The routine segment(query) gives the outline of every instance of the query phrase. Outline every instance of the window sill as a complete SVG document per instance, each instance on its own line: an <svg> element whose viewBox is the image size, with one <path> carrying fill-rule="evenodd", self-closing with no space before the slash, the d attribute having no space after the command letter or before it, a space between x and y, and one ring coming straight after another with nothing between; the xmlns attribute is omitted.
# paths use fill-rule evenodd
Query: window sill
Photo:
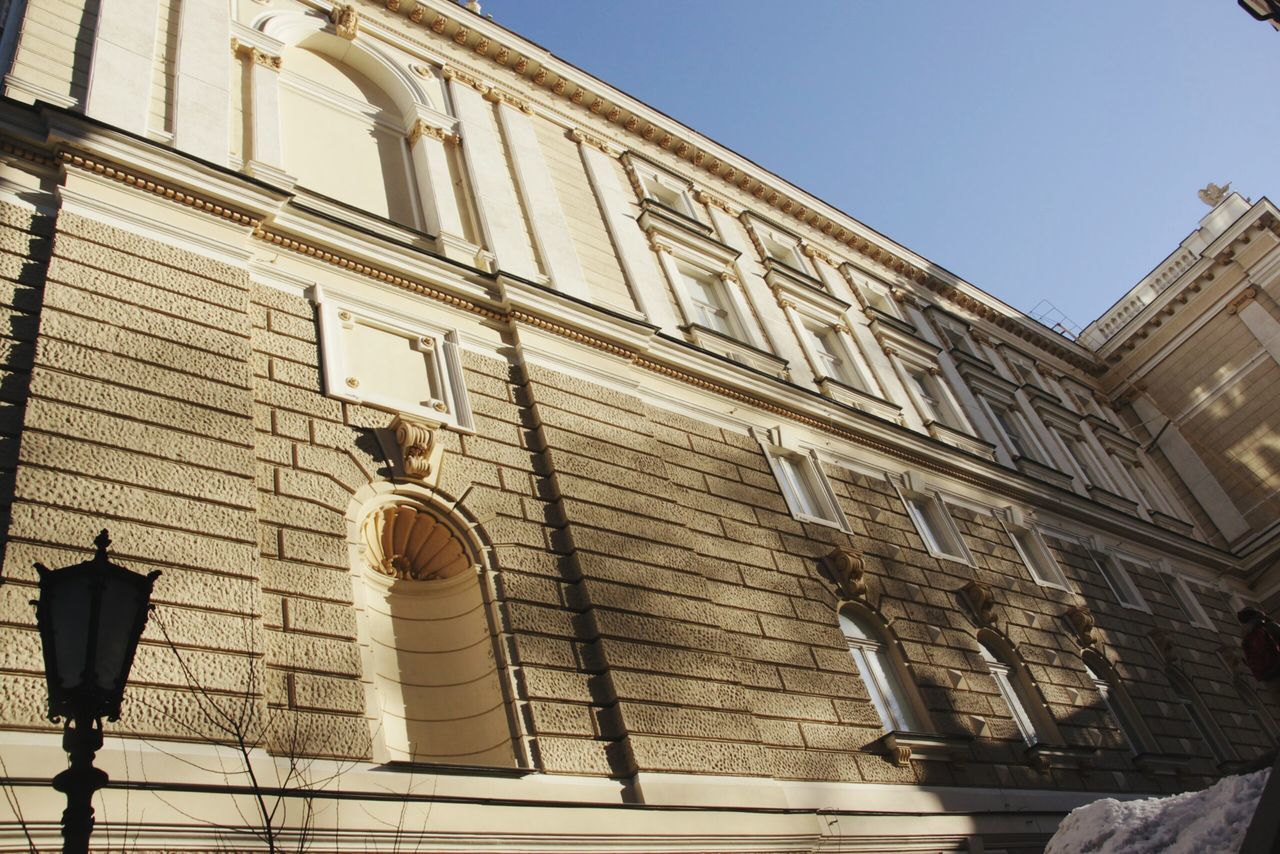
<svg viewBox="0 0 1280 854"><path fill-rule="evenodd" d="M821 525L849 533L850 529L847 525L838 520L798 513L792 513L792 517L796 520L801 522Z"/></svg>
<svg viewBox="0 0 1280 854"><path fill-rule="evenodd" d="M932 421L925 425L929 433L932 437L951 446L988 460L995 460L995 447L989 443L939 421Z"/></svg>
<svg viewBox="0 0 1280 854"><path fill-rule="evenodd" d="M833 400L889 422L897 424L901 423L902 411L901 407L867 392L839 381L831 377L822 377L817 380L819 388L823 395Z"/></svg>
<svg viewBox="0 0 1280 854"><path fill-rule="evenodd" d="M890 762L899 767L907 767L912 759L929 760L956 761L974 739L970 735L946 735L895 730L868 744L866 750L884 755Z"/></svg>
<svg viewBox="0 0 1280 854"><path fill-rule="evenodd" d="M675 209L652 198L647 197L641 201L641 207L645 213L661 217L674 224L695 230L707 237L712 237L714 233L712 228L695 217Z"/></svg>
<svg viewBox="0 0 1280 854"><path fill-rule="evenodd" d="M1052 768L1091 768L1098 753L1096 748L1090 748L1038 743L1027 748L1024 755L1032 766L1042 771L1047 771Z"/></svg>
<svg viewBox="0 0 1280 854"><path fill-rule="evenodd" d="M1135 767L1148 774L1180 774L1187 770L1196 760L1189 754L1175 754L1148 752L1133 755L1132 760Z"/></svg>
<svg viewBox="0 0 1280 854"><path fill-rule="evenodd" d="M1070 476L1052 467L1026 456L1018 456L1013 459L1015 467L1022 473L1047 483L1071 491L1073 481Z"/></svg>
<svg viewBox="0 0 1280 854"><path fill-rule="evenodd" d="M1158 526L1172 532L1188 537L1194 536L1194 526L1190 523L1156 510L1150 510L1148 511L1152 521Z"/></svg>
<svg viewBox="0 0 1280 854"><path fill-rule="evenodd" d="M683 327L692 343L705 350L725 357L733 361L779 379L787 379L787 363L779 357L700 324L692 323Z"/></svg>
<svg viewBox="0 0 1280 854"><path fill-rule="evenodd" d="M1100 504L1130 515L1138 516L1138 503L1098 486L1090 484L1085 487L1091 499Z"/></svg>

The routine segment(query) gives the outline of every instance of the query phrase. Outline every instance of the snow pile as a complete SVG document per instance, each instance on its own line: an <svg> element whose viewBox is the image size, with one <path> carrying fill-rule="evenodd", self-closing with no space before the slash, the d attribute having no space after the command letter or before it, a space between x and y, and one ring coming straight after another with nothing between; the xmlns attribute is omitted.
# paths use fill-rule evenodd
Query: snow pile
<svg viewBox="0 0 1280 854"><path fill-rule="evenodd" d="M1075 809L1063 820L1044 854L1192 854L1196 852L1235 852L1239 850L1270 772L1268 768L1252 774L1227 777L1206 790L1167 797L1122 802L1108 798Z"/></svg>

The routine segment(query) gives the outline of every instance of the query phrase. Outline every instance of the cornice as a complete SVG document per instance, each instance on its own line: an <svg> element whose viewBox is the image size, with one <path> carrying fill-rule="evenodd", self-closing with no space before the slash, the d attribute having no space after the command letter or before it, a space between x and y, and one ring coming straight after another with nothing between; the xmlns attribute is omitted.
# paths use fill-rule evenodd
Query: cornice
<svg viewBox="0 0 1280 854"><path fill-rule="evenodd" d="M588 110L621 133L650 144L716 178L723 185L749 195L792 220L817 232L893 272L1087 373L1100 373L1104 369L1086 348L1064 340L979 289L949 274L837 209L618 90L590 76L496 24L445 0L420 0L404 19L469 50L473 55L544 90L545 94ZM400 16L402 0L364 0Z"/></svg>
<svg viewBox="0 0 1280 854"><path fill-rule="evenodd" d="M1267 199L1261 199L1255 207L1260 209L1251 218L1247 213L1204 252L1199 262L1193 265L1155 300L1145 306L1139 313L1097 350L1109 370L1113 368L1147 339L1154 335L1179 312L1179 308L1212 285L1219 276L1233 265L1241 248L1251 243L1255 235L1266 230L1280 239L1280 217ZM1233 313L1232 305L1228 304L1226 311Z"/></svg>

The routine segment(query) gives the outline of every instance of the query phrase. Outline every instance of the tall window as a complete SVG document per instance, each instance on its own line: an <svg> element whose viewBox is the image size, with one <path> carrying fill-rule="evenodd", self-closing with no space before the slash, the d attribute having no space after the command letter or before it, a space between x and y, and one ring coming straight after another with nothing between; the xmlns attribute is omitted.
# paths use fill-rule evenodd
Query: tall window
<svg viewBox="0 0 1280 854"><path fill-rule="evenodd" d="M846 609L839 614L840 625L851 654L886 731L920 732L926 730L911 702L911 696L900 674L902 669L892 650L881 634L865 620Z"/></svg>
<svg viewBox="0 0 1280 854"><path fill-rule="evenodd" d="M909 514L928 550L936 556L964 562L971 562L968 552L943 501L936 495L921 493L907 493L903 497Z"/></svg>
<svg viewBox="0 0 1280 854"><path fill-rule="evenodd" d="M1002 660L984 643L980 641L979 648L988 669L995 681L1000 694L1010 711L1014 721L1024 741L1029 746L1039 743L1042 739L1023 695L1021 681L1013 665Z"/></svg>
<svg viewBox="0 0 1280 854"><path fill-rule="evenodd" d="M907 365L906 373L921 409L921 413L926 422L937 421L948 427L964 430L963 421L959 416L947 392L938 376L928 369Z"/></svg>
<svg viewBox="0 0 1280 854"><path fill-rule="evenodd" d="M1127 607L1144 610L1149 610L1144 600L1129 574L1129 568L1137 569L1133 563L1110 554L1100 553L1091 553L1091 557L1096 567L1120 604Z"/></svg>
<svg viewBox="0 0 1280 854"><path fill-rule="evenodd" d="M672 179L654 172L637 170L642 188L646 196L659 204L684 216L696 219L695 209L686 186Z"/></svg>
<svg viewBox="0 0 1280 854"><path fill-rule="evenodd" d="M806 324L812 340L814 355L818 363L817 367L823 375L845 385L864 391L868 390L867 383L852 360L836 329L830 326L812 325Z"/></svg>
<svg viewBox="0 0 1280 854"><path fill-rule="evenodd" d="M1233 752L1219 729L1212 719L1199 694L1189 680L1178 670L1170 669L1167 674L1173 693L1175 703L1180 707L1215 760L1220 763L1234 758Z"/></svg>
<svg viewBox="0 0 1280 854"><path fill-rule="evenodd" d="M691 321L734 339L743 340L745 336L741 323L731 303L724 281L709 272L681 265L681 273L694 314Z"/></svg>
<svg viewBox="0 0 1280 854"><path fill-rule="evenodd" d="M795 518L830 525L848 531L849 526L835 494L814 456L785 449L762 440L762 448L778 483L788 507Z"/></svg>
<svg viewBox="0 0 1280 854"><path fill-rule="evenodd" d="M1037 530L1030 528L1005 526L1016 549L1033 578L1039 584L1057 587L1065 590L1069 589L1065 576Z"/></svg>
<svg viewBox="0 0 1280 854"><path fill-rule="evenodd" d="M1108 711L1118 726L1134 754L1146 752L1146 743L1136 710L1122 687L1117 682L1109 681L1115 678L1105 663L1094 659L1091 666L1089 660L1085 661L1085 669L1096 689L1102 698Z"/></svg>
<svg viewBox="0 0 1280 854"><path fill-rule="evenodd" d="M1028 458L1037 462L1043 462L1044 457L1023 416L1011 407L992 403L989 408L997 424L1003 432L1011 449L1016 456Z"/></svg>
<svg viewBox="0 0 1280 854"><path fill-rule="evenodd" d="M1168 591L1187 621L1193 625L1203 628L1212 628L1212 622L1192 590L1190 585L1181 577L1162 573L1162 579Z"/></svg>

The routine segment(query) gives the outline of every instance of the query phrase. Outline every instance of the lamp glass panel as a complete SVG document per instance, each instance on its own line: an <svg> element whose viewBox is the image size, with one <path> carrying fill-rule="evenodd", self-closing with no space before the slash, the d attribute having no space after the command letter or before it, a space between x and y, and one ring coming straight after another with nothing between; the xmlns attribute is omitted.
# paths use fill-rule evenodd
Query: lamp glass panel
<svg viewBox="0 0 1280 854"><path fill-rule="evenodd" d="M88 574L84 572L65 572L67 577L59 578L60 573L54 573L47 583L49 602L51 638L44 639L54 645L58 685L65 690L73 690L81 686L89 643L88 631L90 623L91 597Z"/></svg>
<svg viewBox="0 0 1280 854"><path fill-rule="evenodd" d="M141 603L139 585L116 572L104 573L105 577L98 626L97 648L94 674L96 687L107 692L114 692L122 686L127 675L123 670L128 663L129 652L136 639L132 637L136 624Z"/></svg>

